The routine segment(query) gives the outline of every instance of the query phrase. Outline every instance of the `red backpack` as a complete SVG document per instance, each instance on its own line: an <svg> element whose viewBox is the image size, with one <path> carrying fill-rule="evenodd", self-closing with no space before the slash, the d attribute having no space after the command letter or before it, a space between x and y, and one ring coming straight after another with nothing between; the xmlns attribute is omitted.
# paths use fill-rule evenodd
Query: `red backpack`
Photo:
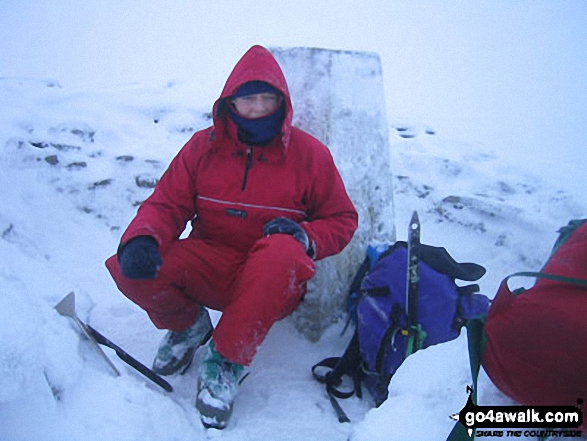
<svg viewBox="0 0 587 441"><path fill-rule="evenodd" d="M587 398L587 219L572 221L560 230L560 236L547 263L539 273L515 273L503 281L492 303L485 322L486 345L483 357L483 367L494 384L505 394L516 401L526 406L575 405L582 403L584 414L587 409L584 403ZM538 279L533 288L510 291L507 280L516 276L532 276Z"/></svg>

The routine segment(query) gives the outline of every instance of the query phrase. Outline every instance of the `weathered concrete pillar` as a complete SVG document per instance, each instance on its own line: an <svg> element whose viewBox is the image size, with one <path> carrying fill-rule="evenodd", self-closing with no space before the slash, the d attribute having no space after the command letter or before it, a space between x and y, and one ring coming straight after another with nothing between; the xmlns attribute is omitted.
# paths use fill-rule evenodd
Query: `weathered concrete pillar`
<svg viewBox="0 0 587 441"><path fill-rule="evenodd" d="M395 230L392 179L391 156L386 115L381 63L378 54L306 48L273 48L271 51L284 71L292 97L294 113L294 125L310 133L329 147L346 186L347 190L359 213L359 228L352 241L342 253L318 262L318 275L310 282L305 300L294 315L295 326L311 340L317 340L328 326L343 316L346 309L346 297L352 276L364 258L367 243L395 242Z"/></svg>

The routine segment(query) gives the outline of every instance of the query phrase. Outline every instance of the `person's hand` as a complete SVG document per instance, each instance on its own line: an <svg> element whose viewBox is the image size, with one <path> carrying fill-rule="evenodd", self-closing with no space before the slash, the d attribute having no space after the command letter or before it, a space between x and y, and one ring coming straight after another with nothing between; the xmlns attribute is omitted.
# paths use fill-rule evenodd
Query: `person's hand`
<svg viewBox="0 0 587 441"><path fill-rule="evenodd" d="M264 226L263 230L265 237L274 234L287 234L292 236L302 244L306 252L308 252L310 244L309 243L309 239L304 229L299 224L292 220L284 217L280 217L267 222Z"/></svg>
<svg viewBox="0 0 587 441"><path fill-rule="evenodd" d="M139 236L130 240L124 245L119 253L119 263L122 274L128 278L133 279L154 279L163 262L158 249L157 241L152 236Z"/></svg>

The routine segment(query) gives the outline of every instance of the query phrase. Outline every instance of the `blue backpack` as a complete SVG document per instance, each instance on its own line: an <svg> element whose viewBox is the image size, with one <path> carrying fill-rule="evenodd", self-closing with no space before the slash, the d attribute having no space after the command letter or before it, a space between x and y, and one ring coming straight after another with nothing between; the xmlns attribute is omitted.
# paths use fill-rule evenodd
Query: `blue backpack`
<svg viewBox="0 0 587 441"><path fill-rule="evenodd" d="M456 286L455 279L474 282L485 274L485 267L472 263L457 263L444 248L420 244L419 249L419 271L417 311L419 335L416 348L409 343L406 307L408 247L407 242L399 241L385 249L368 246L366 257L351 285L349 296L349 320L355 323L355 332L342 357L330 357L316 364L312 369L314 377L325 385L330 400L341 422L349 422L348 418L335 398L347 398L356 394L361 398L365 387L377 407L388 398L388 388L393 375L408 356L420 349L457 338L462 328L469 320L486 314L490 303L486 296L474 293L479 291L479 285Z"/></svg>

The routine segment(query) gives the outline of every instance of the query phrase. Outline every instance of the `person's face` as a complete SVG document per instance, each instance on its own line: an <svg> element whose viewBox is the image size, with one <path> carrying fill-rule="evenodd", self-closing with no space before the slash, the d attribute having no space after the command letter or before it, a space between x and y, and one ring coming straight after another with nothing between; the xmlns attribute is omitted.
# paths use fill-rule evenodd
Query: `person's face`
<svg viewBox="0 0 587 441"><path fill-rule="evenodd" d="M232 101L237 112L241 116L250 119L262 118L271 114L278 108L281 103L281 97L275 94L269 93L262 93L258 94L248 95L232 99Z"/></svg>

